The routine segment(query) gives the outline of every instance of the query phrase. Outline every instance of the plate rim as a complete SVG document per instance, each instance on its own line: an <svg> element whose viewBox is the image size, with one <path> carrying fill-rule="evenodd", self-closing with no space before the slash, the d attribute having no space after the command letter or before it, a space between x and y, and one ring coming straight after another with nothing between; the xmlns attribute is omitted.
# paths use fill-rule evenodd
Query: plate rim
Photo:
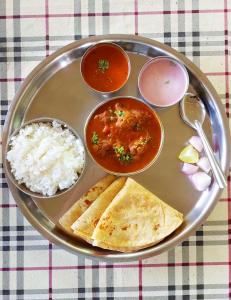
<svg viewBox="0 0 231 300"><path fill-rule="evenodd" d="M139 42L150 46L154 48L158 48L167 52L169 56L175 57L180 61L184 63L196 77L202 77L203 79L202 83L207 92L212 95L215 100L216 111L218 109L223 123L222 125L226 139L226 153L225 158L221 157L221 167L225 174L228 175L230 160L230 135L228 121L223 106L215 89L206 76L198 67L185 56L176 50L167 45L152 39L136 35L118 34L108 34L89 37L75 41L59 49L43 60L35 67L23 81L19 89L15 95L7 114L3 128L2 139L2 149L3 167L5 172L5 156L6 146L11 130L11 120L14 112L17 106L18 102L24 91L33 78L38 75L41 70L55 60L60 56L69 51L87 44L88 43L91 45L100 41L129 42ZM199 227L207 218L217 203L222 191L217 187L213 192L213 200L203 214L200 215L182 235L182 233L165 242L137 252L131 253L124 253L116 252L99 255L95 252L94 254L89 251L82 248L78 249L55 234L37 220L35 216L31 214L30 210L24 202L19 200L12 187L12 184L6 175L6 181L15 201L23 214L32 226L42 234L45 238L54 243L69 251L95 259L111 261L127 261L154 256L173 248L179 244L199 228Z"/></svg>

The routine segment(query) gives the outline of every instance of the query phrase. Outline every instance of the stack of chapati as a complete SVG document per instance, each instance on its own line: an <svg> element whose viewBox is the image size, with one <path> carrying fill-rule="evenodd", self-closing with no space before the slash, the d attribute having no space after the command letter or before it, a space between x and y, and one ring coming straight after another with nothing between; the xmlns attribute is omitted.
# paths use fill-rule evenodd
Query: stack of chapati
<svg viewBox="0 0 231 300"><path fill-rule="evenodd" d="M63 216L60 220L60 224L69 232L81 238L95 246L107 249L125 252L131 252L151 246L158 243L178 228L183 223L183 215L179 212L165 203L131 178L121 177L117 178L111 175L108 175L98 182L71 207Z"/></svg>

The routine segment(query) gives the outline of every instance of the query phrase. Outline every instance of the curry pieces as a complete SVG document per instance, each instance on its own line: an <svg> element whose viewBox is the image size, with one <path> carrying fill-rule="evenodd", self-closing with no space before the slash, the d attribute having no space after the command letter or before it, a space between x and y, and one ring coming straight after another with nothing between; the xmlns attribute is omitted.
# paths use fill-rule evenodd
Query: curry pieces
<svg viewBox="0 0 231 300"><path fill-rule="evenodd" d="M161 135L160 126L153 111L141 102L139 101L130 101L134 99L124 98L119 98L104 104L95 113L89 123L89 126L87 131L88 137L88 145L94 158L104 162L108 168L116 167L116 172L120 169L133 169L133 166L142 168L143 164L146 165L148 160L151 160L155 155L159 148Z"/></svg>

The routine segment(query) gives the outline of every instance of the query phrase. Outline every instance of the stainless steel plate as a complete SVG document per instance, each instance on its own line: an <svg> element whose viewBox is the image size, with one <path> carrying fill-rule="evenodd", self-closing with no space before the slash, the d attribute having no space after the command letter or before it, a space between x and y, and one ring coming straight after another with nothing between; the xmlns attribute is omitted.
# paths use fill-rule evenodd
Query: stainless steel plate
<svg viewBox="0 0 231 300"><path fill-rule="evenodd" d="M10 134L25 121L40 117L48 117L60 119L72 126L83 138L84 123L90 111L103 100L102 96L93 93L82 80L79 69L81 57L88 47L99 41L111 41L123 47L129 55L131 63L131 73L127 85L115 95L125 95L138 96L137 81L139 72L144 63L149 59L159 55L175 57L185 65L189 73L190 79L189 91L196 93L204 100L208 113L204 124L204 128L225 173L227 174L229 165L230 141L228 126L223 108L218 96L214 89L203 73L183 55L163 44L146 38L129 35L108 35L93 37L77 41L59 50L44 60L25 80L15 98L9 110L3 132L3 162L5 158L5 146ZM177 157L185 143L195 132L180 119L178 104L168 108L157 110L165 130L165 142L159 159L150 169L133 177L139 182L169 204L183 213L185 217L184 224L173 234L156 246L135 253L125 254L103 250L89 245L64 233L58 226L58 219L79 197L83 193L100 178L104 175L103 171L87 157L85 172L76 187L62 196L46 200L41 198L31 198L19 190L8 180L9 187L17 204L30 223L43 235L51 241L66 249L76 253L109 260L131 260L156 255L175 246L192 234L208 216L215 205L221 193L215 181L207 192L200 193L194 189L186 176L181 173L181 167Z"/></svg>

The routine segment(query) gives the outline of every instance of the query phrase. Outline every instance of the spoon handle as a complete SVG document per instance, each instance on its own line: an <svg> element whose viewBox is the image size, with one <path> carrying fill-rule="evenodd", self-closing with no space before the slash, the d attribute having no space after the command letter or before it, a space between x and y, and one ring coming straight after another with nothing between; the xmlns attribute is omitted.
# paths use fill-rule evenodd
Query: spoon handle
<svg viewBox="0 0 231 300"><path fill-rule="evenodd" d="M204 148L206 154L210 163L213 173L220 188L225 188L227 185L226 179L217 161L205 134L201 124L196 119L195 124L195 126L198 133L202 141Z"/></svg>

